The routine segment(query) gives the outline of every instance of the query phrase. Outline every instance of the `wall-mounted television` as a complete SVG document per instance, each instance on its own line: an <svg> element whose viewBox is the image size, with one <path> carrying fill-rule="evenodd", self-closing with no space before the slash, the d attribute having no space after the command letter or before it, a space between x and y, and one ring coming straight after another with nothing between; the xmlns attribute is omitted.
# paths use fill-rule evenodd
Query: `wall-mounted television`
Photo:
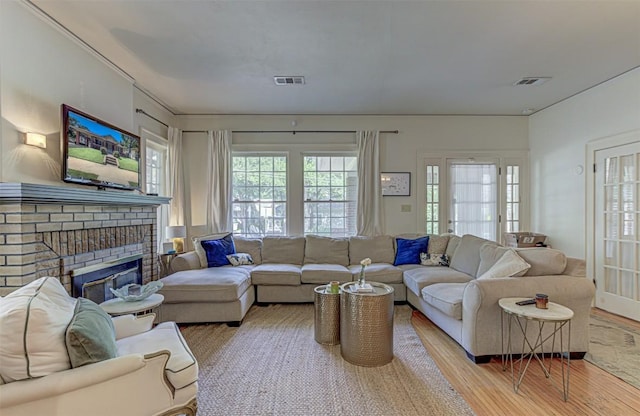
<svg viewBox="0 0 640 416"><path fill-rule="evenodd" d="M62 104L62 123L61 136L63 161L62 178L64 182L129 190L139 190L141 176L140 153L140 137L65 104Z"/></svg>

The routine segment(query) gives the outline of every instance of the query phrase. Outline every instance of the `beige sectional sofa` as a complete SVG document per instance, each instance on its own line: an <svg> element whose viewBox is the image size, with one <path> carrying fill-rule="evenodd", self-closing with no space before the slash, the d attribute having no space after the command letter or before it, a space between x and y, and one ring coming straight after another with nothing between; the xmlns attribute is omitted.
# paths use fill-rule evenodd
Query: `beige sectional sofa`
<svg viewBox="0 0 640 416"><path fill-rule="evenodd" d="M308 235L304 237L265 237L259 240L233 236L236 253L250 253L254 265L207 267L207 256L200 250L179 255L170 263L174 273L162 279L164 285L161 292L166 298L159 312L160 321L193 322L226 322L238 325L254 301L262 303L313 302L313 287L335 280L342 282L357 280L361 260L368 257L373 261L366 269L366 280L385 283L394 287L395 302L407 302L422 312L464 348L469 358L478 363L487 361L491 356L502 353L499 299L503 297L521 296L532 297L537 293L547 293L550 300L571 308L575 314L571 328L571 349L574 358L582 358L588 347L589 313L595 290L593 282L585 277L584 261L568 258L560 251L546 248L517 249L515 257L513 250L484 239L470 235L460 237L451 235L431 236L426 252L438 258L446 253L450 266L411 264L393 265L399 253L397 238L407 240L425 237L417 235L355 237L340 239ZM515 267L528 266L525 270L513 271L513 262L505 261L509 257L520 261ZM502 277L516 274L520 277ZM201 240L195 240L197 248Z"/></svg>

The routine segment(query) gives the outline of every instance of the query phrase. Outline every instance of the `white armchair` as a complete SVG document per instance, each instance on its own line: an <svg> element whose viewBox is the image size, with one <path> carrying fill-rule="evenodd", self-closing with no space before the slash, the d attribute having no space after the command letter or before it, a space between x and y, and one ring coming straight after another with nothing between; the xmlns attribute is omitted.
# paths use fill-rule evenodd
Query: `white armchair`
<svg viewBox="0 0 640 416"><path fill-rule="evenodd" d="M52 415L129 415L133 416L152 415L195 415L197 410L196 397L197 393L198 365L175 323L167 322L153 327L154 313L140 317L128 315L111 318L114 325L117 351L116 357L93 363L53 372L43 376L37 376L8 382L0 377L0 412L1 416ZM22 339L23 333L10 333L0 326L0 341L7 344L17 337ZM11 364L10 358L0 356L0 362L3 366ZM29 335L25 330L24 340L25 351ZM6 308L0 308L0 312L7 316Z"/></svg>

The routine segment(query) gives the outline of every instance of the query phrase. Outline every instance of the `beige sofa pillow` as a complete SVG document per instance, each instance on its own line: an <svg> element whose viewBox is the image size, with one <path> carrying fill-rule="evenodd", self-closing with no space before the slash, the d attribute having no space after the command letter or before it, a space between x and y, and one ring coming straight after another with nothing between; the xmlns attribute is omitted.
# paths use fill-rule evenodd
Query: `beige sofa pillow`
<svg viewBox="0 0 640 416"><path fill-rule="evenodd" d="M248 253L251 257L253 261L253 264L258 265L262 263L262 240L260 239L243 237L234 235L233 237L234 243L236 249L236 253Z"/></svg>
<svg viewBox="0 0 640 416"><path fill-rule="evenodd" d="M291 264L302 265L303 263L305 251L305 237L281 237L267 236L263 238L262 253L262 262L265 263Z"/></svg>
<svg viewBox="0 0 640 416"><path fill-rule="evenodd" d="M449 235L449 239L445 253L450 259L454 256L456 250L461 240L461 237L451 234L447 234Z"/></svg>
<svg viewBox="0 0 640 416"><path fill-rule="evenodd" d="M478 276L478 280L516 276L521 275L532 266L523 260L515 251L511 249L504 252L500 258L484 273Z"/></svg>
<svg viewBox="0 0 640 416"><path fill-rule="evenodd" d="M354 236L349 238L349 260L350 264L355 264L359 265L361 260L368 258L372 259L372 263L386 263L393 264L395 256L394 245L394 239L388 235L383 235L374 237Z"/></svg>
<svg viewBox="0 0 640 416"><path fill-rule="evenodd" d="M490 243L486 243L481 246L480 251L480 261L477 273L478 276L480 276L487 272L506 252L511 249L505 247Z"/></svg>
<svg viewBox="0 0 640 416"><path fill-rule="evenodd" d="M311 235L306 235L304 262L306 264L336 264L344 266L349 266L349 240L345 238L335 238Z"/></svg>
<svg viewBox="0 0 640 416"><path fill-rule="evenodd" d="M567 264L567 259L565 253L556 249L544 248L516 248L517 254L532 266L523 276L535 276L556 275L563 274Z"/></svg>
<svg viewBox="0 0 640 416"><path fill-rule="evenodd" d="M430 235L429 238L428 249L428 254L445 254L450 237L447 233L444 235Z"/></svg>

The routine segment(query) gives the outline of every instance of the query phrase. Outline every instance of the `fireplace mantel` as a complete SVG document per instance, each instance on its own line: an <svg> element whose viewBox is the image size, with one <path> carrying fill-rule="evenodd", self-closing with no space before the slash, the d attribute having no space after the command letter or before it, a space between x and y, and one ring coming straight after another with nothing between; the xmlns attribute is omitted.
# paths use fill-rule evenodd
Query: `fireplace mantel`
<svg viewBox="0 0 640 416"><path fill-rule="evenodd" d="M87 189L68 186L59 186L23 183L0 183L0 204L57 204L74 205L78 204L85 205L105 205L116 206L120 205L127 206L156 206L169 203L171 198L167 197L143 195L128 191Z"/></svg>

